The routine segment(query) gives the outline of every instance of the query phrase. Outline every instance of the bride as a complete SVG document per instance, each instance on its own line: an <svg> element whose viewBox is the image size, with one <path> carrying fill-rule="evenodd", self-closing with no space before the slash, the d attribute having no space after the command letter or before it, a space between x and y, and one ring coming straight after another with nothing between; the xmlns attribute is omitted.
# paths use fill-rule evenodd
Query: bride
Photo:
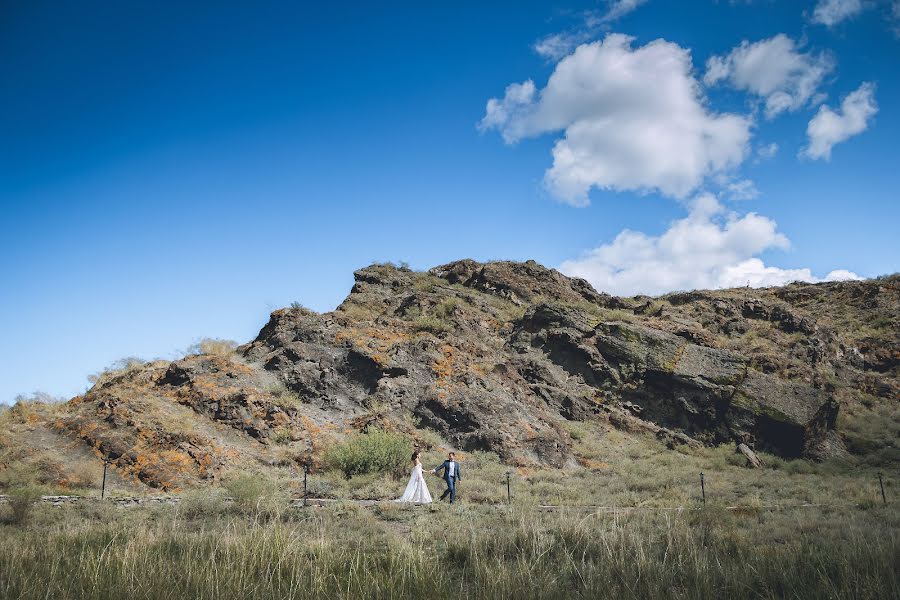
<svg viewBox="0 0 900 600"><path fill-rule="evenodd" d="M412 455L411 459L413 466L409 482L402 496L394 502L404 502L422 504L432 503L432 498L430 494L423 474L423 470L421 462L419 458L420 453L417 449Z"/></svg>

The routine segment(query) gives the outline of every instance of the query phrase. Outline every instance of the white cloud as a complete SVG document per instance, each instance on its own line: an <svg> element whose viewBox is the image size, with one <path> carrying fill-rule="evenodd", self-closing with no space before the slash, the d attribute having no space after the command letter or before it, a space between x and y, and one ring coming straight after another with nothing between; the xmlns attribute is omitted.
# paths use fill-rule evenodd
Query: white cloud
<svg viewBox="0 0 900 600"><path fill-rule="evenodd" d="M622 17L631 12L646 2L648 0L611 0L609 8L606 14L600 20L604 22L611 22L617 20Z"/></svg>
<svg viewBox="0 0 900 600"><path fill-rule="evenodd" d="M553 164L544 177L545 185L554 196L579 207L588 204L587 194L592 187L615 190L652 191L679 198L686 197L710 175L726 172L740 164L748 153L751 119L733 114L716 114L707 109L700 85L693 76L690 51L661 39L632 50L630 37L612 33L603 40L583 45L558 63L546 86L538 92L532 80L509 86L503 98L489 99L480 130L497 129L507 143L552 132L565 131L553 148Z"/></svg>
<svg viewBox="0 0 900 600"><path fill-rule="evenodd" d="M830 159L831 151L833 146L867 129L870 118L876 114L878 109L874 96L875 86L871 83L866 82L843 99L839 113L826 106L821 106L818 112L808 124L807 131L809 142L808 146L802 151L802 155L812 159Z"/></svg>
<svg viewBox="0 0 900 600"><path fill-rule="evenodd" d="M889 22L891 23L894 33L900 38L900 0L893 0L889 17Z"/></svg>
<svg viewBox="0 0 900 600"><path fill-rule="evenodd" d="M762 146L757 149L757 156L763 160L772 158L778 153L779 147L778 143L772 142L772 143Z"/></svg>
<svg viewBox="0 0 900 600"><path fill-rule="evenodd" d="M756 187L753 181L746 179L742 180L732 181L725 186L725 193L731 200L748 200L753 199L759 196L759 192Z"/></svg>
<svg viewBox="0 0 900 600"><path fill-rule="evenodd" d="M519 123L519 116L533 106L536 89L534 84L530 79L522 83L514 83L507 86L503 99L492 98L487 102L485 115L479 123L479 129L483 131L493 128L499 129L506 143L511 144L516 142L526 134L520 129L523 125Z"/></svg>
<svg viewBox="0 0 900 600"><path fill-rule="evenodd" d="M628 14L646 2L648 0L608 0L606 13L601 14L596 11L590 11L585 14L583 26L572 30L548 35L537 41L533 46L534 51L541 56L555 62L568 55L578 46L589 41L597 35L598 31L605 28L613 22Z"/></svg>
<svg viewBox="0 0 900 600"><path fill-rule="evenodd" d="M563 262L559 268L564 274L586 278L597 290L619 295L649 294L654 295L677 290L722 288L749 285L756 287L785 284L794 280L811 281L858 279L857 275L846 270L832 271L823 279L816 278L808 268L784 269L765 265L758 255L768 249L788 249L789 240L777 230L777 224L769 218L752 213L741 216L726 212L713 196L705 193L694 200L687 217L676 221L661 235L656 237L625 229L612 241L586 253L580 258Z"/></svg>
<svg viewBox="0 0 900 600"><path fill-rule="evenodd" d="M826 26L831 27L862 12L865 7L862 0L819 0L813 12L812 21Z"/></svg>
<svg viewBox="0 0 900 600"><path fill-rule="evenodd" d="M570 53L579 45L589 40L593 35L592 31L582 30L557 33L549 35L537 41L533 47L534 51L541 56L550 60L557 61Z"/></svg>
<svg viewBox="0 0 900 600"><path fill-rule="evenodd" d="M783 112L796 110L810 102L816 102L822 97L816 93L823 80L834 68L834 60L826 53L814 54L800 52L792 39L782 33L771 38L753 43L744 41L725 56L713 56L707 62L704 82L710 86L725 80L735 88L748 91L764 99L766 118L772 118Z"/></svg>

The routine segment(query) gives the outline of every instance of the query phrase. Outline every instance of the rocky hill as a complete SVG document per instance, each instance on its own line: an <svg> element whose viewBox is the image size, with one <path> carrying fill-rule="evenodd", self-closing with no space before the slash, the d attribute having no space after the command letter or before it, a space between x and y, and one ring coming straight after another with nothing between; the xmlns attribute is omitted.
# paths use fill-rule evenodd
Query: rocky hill
<svg viewBox="0 0 900 600"><path fill-rule="evenodd" d="M761 451L816 460L851 454L897 460L896 437L900 391L900 276L868 281L678 293L660 297L615 298L531 261L479 263L466 259L419 273L385 264L357 270L351 295L334 311L321 314L299 307L276 310L255 339L233 351L192 355L176 361L135 365L103 375L90 391L60 407L19 407L21 428L0 435L7 462L28 459L28 446L53 437L111 461L120 476L155 488L174 489L220 477L225 469L261 463L317 462L326 444L348 433L374 426L406 432L425 446L434 442L435 432L449 448L495 451L507 464L579 468L566 421L592 422L658 438L662 447L743 442Z"/></svg>

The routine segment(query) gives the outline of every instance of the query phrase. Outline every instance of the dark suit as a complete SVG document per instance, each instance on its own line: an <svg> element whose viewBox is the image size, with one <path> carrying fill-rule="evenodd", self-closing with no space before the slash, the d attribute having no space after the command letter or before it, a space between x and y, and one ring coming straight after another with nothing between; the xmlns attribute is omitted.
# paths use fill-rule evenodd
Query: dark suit
<svg viewBox="0 0 900 600"><path fill-rule="evenodd" d="M455 500L455 492L456 482L461 480L459 463L455 461L452 461L452 470L451 468L451 460L447 460L442 463L442 465L434 469L435 473L443 469L443 478L446 482L447 488L440 498L440 500L444 500L449 495L451 505Z"/></svg>

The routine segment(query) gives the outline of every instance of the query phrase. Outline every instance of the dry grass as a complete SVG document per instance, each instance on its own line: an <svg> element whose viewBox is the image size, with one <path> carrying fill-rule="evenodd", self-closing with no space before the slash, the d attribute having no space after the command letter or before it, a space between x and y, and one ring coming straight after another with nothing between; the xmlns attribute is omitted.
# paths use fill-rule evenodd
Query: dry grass
<svg viewBox="0 0 900 600"><path fill-rule="evenodd" d="M528 599L583 598L886 598L900 595L900 577L895 567L900 553L897 512L887 509L787 512L751 511L735 514L712 508L693 512L657 514L596 514L579 511L544 512L517 506L497 508L466 505L422 507L379 506L373 510L345 504L323 509L286 509L263 518L212 500L205 504L120 510L98 505L40 510L27 525L0 527L0 596L14 598L324 598L505 598Z"/></svg>
<svg viewBox="0 0 900 600"><path fill-rule="evenodd" d="M188 350L188 354L199 354L229 358L234 356L238 343L232 340L215 338L205 338L191 346Z"/></svg>

